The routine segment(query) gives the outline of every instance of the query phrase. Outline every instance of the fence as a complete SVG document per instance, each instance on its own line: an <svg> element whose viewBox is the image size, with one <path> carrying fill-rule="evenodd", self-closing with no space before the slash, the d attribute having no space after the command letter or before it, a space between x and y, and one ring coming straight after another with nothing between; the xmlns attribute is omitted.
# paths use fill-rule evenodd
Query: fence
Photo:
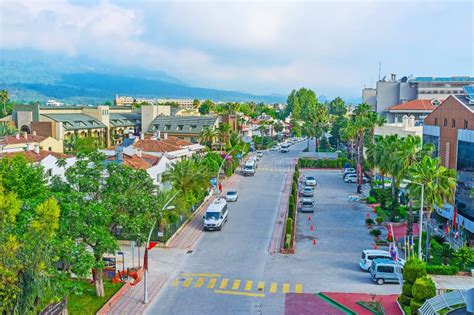
<svg viewBox="0 0 474 315"><path fill-rule="evenodd" d="M426 300L419 310L419 314L428 315L434 315L439 313L439 311L444 309L453 310L452 306L462 305L467 303L467 291L458 290L447 293L441 294L430 299Z"/></svg>

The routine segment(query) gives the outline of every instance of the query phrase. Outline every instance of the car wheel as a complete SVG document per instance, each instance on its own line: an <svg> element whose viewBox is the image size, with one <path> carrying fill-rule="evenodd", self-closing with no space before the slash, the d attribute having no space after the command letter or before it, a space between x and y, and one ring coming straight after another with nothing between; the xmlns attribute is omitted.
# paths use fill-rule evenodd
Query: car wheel
<svg viewBox="0 0 474 315"><path fill-rule="evenodd" d="M377 280L377 284L379 285L383 285L384 284L384 280L380 278L378 279Z"/></svg>

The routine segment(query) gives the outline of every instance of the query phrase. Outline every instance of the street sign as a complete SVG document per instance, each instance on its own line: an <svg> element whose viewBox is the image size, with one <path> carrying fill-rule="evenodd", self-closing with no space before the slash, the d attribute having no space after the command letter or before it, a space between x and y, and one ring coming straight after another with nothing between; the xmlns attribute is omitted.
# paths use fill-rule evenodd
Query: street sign
<svg viewBox="0 0 474 315"><path fill-rule="evenodd" d="M118 251L120 252L117 252L118 255L124 255L124 252Z"/></svg>

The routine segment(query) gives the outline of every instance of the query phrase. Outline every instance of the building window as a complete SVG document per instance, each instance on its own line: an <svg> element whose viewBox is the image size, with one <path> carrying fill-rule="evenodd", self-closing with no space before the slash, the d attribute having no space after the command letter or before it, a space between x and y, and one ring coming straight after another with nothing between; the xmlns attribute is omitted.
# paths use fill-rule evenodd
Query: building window
<svg viewBox="0 0 474 315"><path fill-rule="evenodd" d="M52 176L52 169L48 169L47 172L47 176L50 177Z"/></svg>
<svg viewBox="0 0 474 315"><path fill-rule="evenodd" d="M448 121L445 117L444 122L444 127L447 127L448 123Z"/></svg>
<svg viewBox="0 0 474 315"><path fill-rule="evenodd" d="M48 147L48 151L52 151L52 147Z"/></svg>
<svg viewBox="0 0 474 315"><path fill-rule="evenodd" d="M464 120L464 129L468 129L468 120Z"/></svg>
<svg viewBox="0 0 474 315"><path fill-rule="evenodd" d="M165 125L164 130L167 131L165 130L170 130L171 129L171 125Z"/></svg>
<svg viewBox="0 0 474 315"><path fill-rule="evenodd" d="M434 125L437 126L438 126L438 118L435 118L434 121Z"/></svg>
<svg viewBox="0 0 474 315"><path fill-rule="evenodd" d="M452 128L455 128L455 119L452 119Z"/></svg>
<svg viewBox="0 0 474 315"><path fill-rule="evenodd" d="M178 125L177 128L178 131L182 131L184 127L184 125Z"/></svg>

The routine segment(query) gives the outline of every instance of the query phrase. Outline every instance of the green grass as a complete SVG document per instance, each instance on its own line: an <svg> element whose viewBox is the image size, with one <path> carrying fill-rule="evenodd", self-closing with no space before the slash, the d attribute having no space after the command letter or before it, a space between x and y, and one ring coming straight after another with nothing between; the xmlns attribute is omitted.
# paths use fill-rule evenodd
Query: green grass
<svg viewBox="0 0 474 315"><path fill-rule="evenodd" d="M117 291L124 285L121 283L114 284L109 280L104 280L105 297L97 297L95 293L95 285L88 282L80 281L78 284L82 292L82 295L77 295L73 293L67 296L67 300L68 310L69 315L82 315L95 314Z"/></svg>

